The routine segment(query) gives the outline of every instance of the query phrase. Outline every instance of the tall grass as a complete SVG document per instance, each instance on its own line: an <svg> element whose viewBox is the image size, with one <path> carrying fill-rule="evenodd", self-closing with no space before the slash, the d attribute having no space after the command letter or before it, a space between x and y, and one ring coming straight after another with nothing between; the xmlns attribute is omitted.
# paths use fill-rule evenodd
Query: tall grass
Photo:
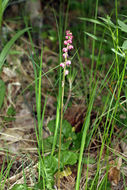
<svg viewBox="0 0 127 190"><path fill-rule="evenodd" d="M78 190L80 185L81 171L82 171L81 167L82 169L82 161L84 149L85 146L87 133L89 129L90 123L90 117L93 105L95 95L97 86L97 85L96 83L94 89L93 87L93 92L90 99L90 103L89 104L88 109L85 120L84 119L83 130L82 128L83 132L81 143L79 158L78 166L77 177L76 186L76 190Z"/></svg>
<svg viewBox="0 0 127 190"><path fill-rule="evenodd" d="M110 36L112 39L114 51L115 53L114 60L116 61L113 61L111 66L108 71L106 78L104 79L105 83L102 81L101 85L106 87L108 91L107 100L105 101L104 108L104 112L102 112L102 116L106 110L106 120L104 124L104 130L102 138L102 143L98 157L97 167L96 174L89 188L90 190L95 189L107 189L108 177L108 171L107 169L106 174L102 182L101 182L99 186L100 174L100 170L102 166L102 156L105 146L107 147L107 156L106 154L104 160L103 164L106 160L107 166L106 168L108 168L108 162L109 151L108 147L110 147L111 143L111 138L113 134L116 121L117 120L115 120L118 109L122 109L120 100L121 92L121 91L123 87L125 75L126 61L127 61L126 54L126 49L124 52L120 47L119 43L120 39L119 34L121 28L118 25L118 23L117 0L115 1L116 21L116 26L115 24L114 26L109 17L107 19L101 18L103 21L101 24L99 20L86 19L84 18L82 19L92 22L96 24L100 24L110 31ZM121 51L124 56L125 60L122 68L121 70L120 63L119 51ZM115 86L112 87L113 91L112 90L109 85L109 83L111 84L115 81L116 81ZM91 76L91 82L93 78L92 75L93 71L93 67L92 65ZM87 183L85 187L86 190L87 188L88 181L86 178ZM93 57L93 61L94 59L94 53L92 53ZM79 189L79 186L76 186L77 189ZM102 44L100 48L103 48ZM108 80L108 84L105 80ZM94 48L94 44L93 42L93 46ZM99 55L98 53L98 57L99 59ZM117 98L116 96L117 93Z"/></svg>

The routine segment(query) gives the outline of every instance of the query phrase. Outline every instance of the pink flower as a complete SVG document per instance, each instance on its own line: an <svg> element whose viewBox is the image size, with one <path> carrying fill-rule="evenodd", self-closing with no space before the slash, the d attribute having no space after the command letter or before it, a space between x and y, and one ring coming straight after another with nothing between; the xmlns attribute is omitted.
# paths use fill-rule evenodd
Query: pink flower
<svg viewBox="0 0 127 190"><path fill-rule="evenodd" d="M65 70L65 76L68 75L69 71L67 70Z"/></svg>
<svg viewBox="0 0 127 190"><path fill-rule="evenodd" d="M74 48L73 45L69 45L68 48L70 50Z"/></svg>
<svg viewBox="0 0 127 190"><path fill-rule="evenodd" d="M67 62L66 60L66 65L71 65L71 61L69 59Z"/></svg>
<svg viewBox="0 0 127 190"><path fill-rule="evenodd" d="M72 35L71 31L70 33L66 33L67 36L72 36Z"/></svg>
<svg viewBox="0 0 127 190"><path fill-rule="evenodd" d="M64 58L67 58L68 56L67 52L66 54L65 52L63 55Z"/></svg>
<svg viewBox="0 0 127 190"><path fill-rule="evenodd" d="M64 44L65 45L69 44L68 43L65 39Z"/></svg>
<svg viewBox="0 0 127 190"><path fill-rule="evenodd" d="M65 66L65 64L64 63L60 63L60 67L64 68Z"/></svg>
<svg viewBox="0 0 127 190"><path fill-rule="evenodd" d="M69 50L67 48L63 48L63 52L67 52Z"/></svg>
<svg viewBox="0 0 127 190"><path fill-rule="evenodd" d="M69 39L68 38L67 43L72 43L72 41L73 40Z"/></svg>
<svg viewBox="0 0 127 190"><path fill-rule="evenodd" d="M66 34L70 33L70 30L66 30Z"/></svg>
<svg viewBox="0 0 127 190"><path fill-rule="evenodd" d="M67 70L65 70L67 68L65 67L71 65L71 61L69 60L68 59L68 50L70 50L74 48L72 44L71 46L73 37L71 32L69 31L71 30L67 30L66 33L65 37L66 41L65 39L64 42L65 47L62 49L63 53L63 57L65 61L65 62L60 63L60 67L64 68L64 73L66 77L67 74L68 76L69 71Z"/></svg>

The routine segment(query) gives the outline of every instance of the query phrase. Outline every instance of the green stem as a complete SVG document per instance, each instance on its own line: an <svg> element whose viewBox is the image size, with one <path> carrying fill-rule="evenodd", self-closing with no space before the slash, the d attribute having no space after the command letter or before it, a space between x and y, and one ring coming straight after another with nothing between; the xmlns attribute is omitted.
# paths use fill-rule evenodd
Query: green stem
<svg viewBox="0 0 127 190"><path fill-rule="evenodd" d="M90 97L92 93L91 89L93 89L91 87L93 82L92 77L93 79L93 74L94 70L93 72L94 64L94 58L95 54L94 56L95 52L94 54L95 50L95 40L93 40L92 49L92 62L91 67L90 80L90 87L89 85L90 93ZM98 4L98 0L96 0L96 4L95 15L95 21L97 18ZM94 35L96 35L96 22L94 25Z"/></svg>
<svg viewBox="0 0 127 190"><path fill-rule="evenodd" d="M59 176L60 172L60 160L61 146L61 142L62 128L63 114L63 107L64 93L65 79L65 75L66 65L63 72L62 88L61 103L61 114L60 125L60 129L59 144L58 159L58 182L57 180L58 189L60 189L60 174ZM67 61L66 59L65 62Z"/></svg>
<svg viewBox="0 0 127 190"><path fill-rule="evenodd" d="M118 52L118 45L119 41L117 40L119 40L118 35L118 24L116 24L116 34L115 43L116 52L117 52ZM118 78L119 78L119 65L118 54L116 53L116 65ZM115 0L115 4L116 16L116 23L118 22L118 7L117 0Z"/></svg>
<svg viewBox="0 0 127 190"><path fill-rule="evenodd" d="M60 118L60 114L61 100L61 79L62 81L61 73L61 69L60 67L59 74L59 94L57 98L57 105L56 120L56 125L55 130L53 143L51 155L53 156L54 153L57 140L58 130ZM60 17L59 23L61 27L58 26L58 24L57 19L55 14L54 12L56 23L58 33L59 45L59 63L63 62L62 61L62 55L61 57L62 53L62 49L61 45L62 37L62 26L61 15ZM61 14L61 10L60 13Z"/></svg>

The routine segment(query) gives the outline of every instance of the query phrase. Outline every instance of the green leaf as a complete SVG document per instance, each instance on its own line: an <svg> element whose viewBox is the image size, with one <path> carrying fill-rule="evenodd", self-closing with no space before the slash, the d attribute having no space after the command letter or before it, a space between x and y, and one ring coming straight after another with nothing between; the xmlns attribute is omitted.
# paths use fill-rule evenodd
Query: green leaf
<svg viewBox="0 0 127 190"><path fill-rule="evenodd" d="M16 113L16 111L14 107L12 106L10 106L7 111L7 115L10 116L14 116Z"/></svg>
<svg viewBox="0 0 127 190"><path fill-rule="evenodd" d="M107 40L106 40L102 38L100 38L90 33L86 32L84 33L89 36L93 39L99 41L107 43Z"/></svg>
<svg viewBox="0 0 127 190"><path fill-rule="evenodd" d="M43 185L43 180L41 180L35 184L33 188L33 190L38 190L42 189Z"/></svg>
<svg viewBox="0 0 127 190"><path fill-rule="evenodd" d="M108 27L107 26L103 24L103 23L98 20L87 18L80 18L82 17L78 18L83 21L85 21L92 22L92 23L100 25L104 27Z"/></svg>
<svg viewBox="0 0 127 190"><path fill-rule="evenodd" d="M46 156L44 160L45 166L46 170L47 168L48 173L53 174L58 170L58 158L57 158L53 156L49 155L50 156Z"/></svg>
<svg viewBox="0 0 127 190"><path fill-rule="evenodd" d="M54 134L55 130L56 120L55 119L50 121L49 122L47 126L52 134L53 132Z"/></svg>
<svg viewBox="0 0 127 190"><path fill-rule="evenodd" d="M30 29L31 28L26 28L16 33L13 37L4 47L1 53L0 54L0 69L1 69L5 61L9 51L12 46L19 37L24 33Z"/></svg>
<svg viewBox="0 0 127 190"><path fill-rule="evenodd" d="M67 141L62 143L61 146L61 150L68 150L70 146L70 145L72 142L72 140L70 139Z"/></svg>
<svg viewBox="0 0 127 190"><path fill-rule="evenodd" d="M14 187L10 190L32 190L32 188L25 187L27 186L23 184L18 184L14 185Z"/></svg>
<svg viewBox="0 0 127 190"><path fill-rule="evenodd" d="M72 132L72 127L68 121L64 120L63 119L62 128L62 133L66 138L71 137L74 132ZM47 128L48 127L50 131L50 132L54 133L55 131L56 120L51 120L48 124Z"/></svg>
<svg viewBox="0 0 127 190"><path fill-rule="evenodd" d="M83 160L82 160L84 164L88 164L87 163L91 164L95 164L96 162L96 160L95 159L91 157L91 159L90 157L88 161L88 157L84 157Z"/></svg>
<svg viewBox="0 0 127 190"><path fill-rule="evenodd" d="M73 165L77 162L78 158L78 155L76 153L69 151L61 151L61 160L60 167L62 168L66 165ZM46 156L44 162L45 162L45 166L47 169L48 173L52 174L53 175L58 169L58 159L56 155L56 157L54 156L48 155L50 156Z"/></svg>
<svg viewBox="0 0 127 190"><path fill-rule="evenodd" d="M123 43L122 48L123 50L127 50L127 41L126 39Z"/></svg>
<svg viewBox="0 0 127 190"><path fill-rule="evenodd" d="M125 57L125 53L122 52L122 53L119 52L113 48L111 48L112 51L118 55L122 57Z"/></svg>
<svg viewBox="0 0 127 190"><path fill-rule="evenodd" d="M1 28L3 16L5 10L9 1L10 0L0 0L0 28Z"/></svg>
<svg viewBox="0 0 127 190"><path fill-rule="evenodd" d="M1 108L4 100L5 92L5 84L1 79L0 82L0 108Z"/></svg>
<svg viewBox="0 0 127 190"><path fill-rule="evenodd" d="M52 188L54 184L54 175L58 169L58 158L54 157L56 156L48 155L50 156L46 156L44 159L45 173L46 181L46 185L47 189L51 190L54 188Z"/></svg>
<svg viewBox="0 0 127 190"><path fill-rule="evenodd" d="M2 14L3 14L6 8L9 1L10 0L5 0L3 1L2 2Z"/></svg>
<svg viewBox="0 0 127 190"><path fill-rule="evenodd" d="M99 17L100 19L104 21L104 22L112 27L116 28L116 27L112 21L111 20L109 16L106 17L108 18Z"/></svg>
<svg viewBox="0 0 127 190"><path fill-rule="evenodd" d="M57 38L56 31L54 30L49 30L48 33L49 31L49 35L48 35L50 40L54 42L58 39Z"/></svg>
<svg viewBox="0 0 127 190"><path fill-rule="evenodd" d="M61 154L61 160L60 160L63 166L68 165L73 165L77 162L78 158L78 155L76 153L69 151L62 151Z"/></svg>
<svg viewBox="0 0 127 190"><path fill-rule="evenodd" d="M63 134L66 138L71 137L73 132L72 131L72 127L68 121L64 120L63 121L62 128L62 132Z"/></svg>
<svg viewBox="0 0 127 190"><path fill-rule="evenodd" d="M8 107L7 114L8 117L6 117L5 115L4 120L9 122L10 121L14 121L15 119L16 118L12 117L16 115L16 111L14 107L13 106L9 106L11 107Z"/></svg>
<svg viewBox="0 0 127 190"><path fill-rule="evenodd" d="M43 140L44 150L47 151L51 150L52 146L53 140L54 137L52 136L50 136L48 137Z"/></svg>
<svg viewBox="0 0 127 190"><path fill-rule="evenodd" d="M79 149L81 145L82 133L82 132L78 133L74 136L74 139L72 136L73 142L73 147L72 145L71 150L78 150ZM76 138L75 139L75 137L76 137Z"/></svg>
<svg viewBox="0 0 127 190"><path fill-rule="evenodd" d="M122 21L118 19L118 23L120 27L121 30L125 32L127 32L127 25Z"/></svg>

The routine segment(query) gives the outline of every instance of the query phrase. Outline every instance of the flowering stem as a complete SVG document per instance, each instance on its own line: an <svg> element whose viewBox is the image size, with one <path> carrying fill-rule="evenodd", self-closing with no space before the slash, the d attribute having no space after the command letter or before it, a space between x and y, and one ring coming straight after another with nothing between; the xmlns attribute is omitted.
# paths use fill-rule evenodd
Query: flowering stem
<svg viewBox="0 0 127 190"><path fill-rule="evenodd" d="M63 114L64 104L63 106L64 94L65 80L65 76L68 75L69 71L65 69L67 68L66 67L70 65L71 63L70 59L69 61L68 58L68 51L72 49L73 49L72 41L73 37L71 32L68 30L67 29L65 38L66 40L64 41L64 45L65 45L67 46L63 48L63 50L64 54L63 52L64 62L62 63L60 63L60 65L63 69L63 73L62 86L61 103L61 111L60 115L61 113L60 117L61 115L60 120L60 127L59 142L58 158L58 176L57 181L58 189L60 189L60 158L61 148L61 144L62 128Z"/></svg>
<svg viewBox="0 0 127 190"><path fill-rule="evenodd" d="M58 179L57 186L58 184L58 189L60 189L60 160L61 146L61 142L62 128L63 114L63 107L64 93L65 79L65 70L66 66L64 69L63 75L62 86L62 90L61 105L61 113L60 128L59 143L58 159Z"/></svg>

